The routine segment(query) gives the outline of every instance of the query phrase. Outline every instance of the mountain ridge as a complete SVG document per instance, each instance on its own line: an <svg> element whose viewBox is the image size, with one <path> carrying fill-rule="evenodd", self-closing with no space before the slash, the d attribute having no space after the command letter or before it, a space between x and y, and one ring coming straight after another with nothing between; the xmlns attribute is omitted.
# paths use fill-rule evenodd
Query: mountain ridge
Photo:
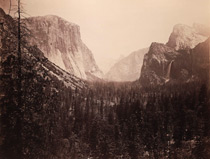
<svg viewBox="0 0 210 159"><path fill-rule="evenodd" d="M148 51L148 48L144 48L133 52L127 56L123 58L114 64L110 69L105 75L104 78L109 81L134 81L138 79L140 75L141 69L140 69L142 65L143 61L144 54Z"/></svg>
<svg viewBox="0 0 210 159"><path fill-rule="evenodd" d="M207 39L210 34L210 28L204 26L200 24L194 23L193 26L190 26L182 24L176 24L173 28L173 30L166 45L170 47L175 48L175 50L188 49L192 49L201 42L203 42Z"/></svg>

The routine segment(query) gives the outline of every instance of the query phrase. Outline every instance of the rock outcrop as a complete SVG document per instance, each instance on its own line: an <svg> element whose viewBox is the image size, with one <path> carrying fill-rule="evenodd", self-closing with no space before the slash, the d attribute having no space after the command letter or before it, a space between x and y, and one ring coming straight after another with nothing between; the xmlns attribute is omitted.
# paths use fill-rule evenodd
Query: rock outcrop
<svg viewBox="0 0 210 159"><path fill-rule="evenodd" d="M89 79L88 77L89 75L94 76L98 78L102 78L102 73L96 64L95 60L92 53L85 44L81 41L80 29L78 25L69 22L57 16L49 15L48 16L32 17L25 20L26 25L31 31L32 36L29 40L32 45L36 45L44 54L49 60L63 69L72 74L80 78L85 79Z"/></svg>

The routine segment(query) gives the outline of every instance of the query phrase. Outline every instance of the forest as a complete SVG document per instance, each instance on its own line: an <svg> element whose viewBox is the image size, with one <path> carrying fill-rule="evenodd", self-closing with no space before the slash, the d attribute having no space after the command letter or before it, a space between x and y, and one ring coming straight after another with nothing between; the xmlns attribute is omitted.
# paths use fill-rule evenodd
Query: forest
<svg viewBox="0 0 210 159"><path fill-rule="evenodd" d="M143 88L133 87L132 84L100 83L94 83L91 89L74 99L73 107L74 113L73 124L71 130L79 139L79 143L81 156L74 157L79 158L87 154L93 158L133 158L131 159L145 158L208 158L209 142L209 119L208 94L206 85L198 82L193 82L187 84L177 85L161 86L152 88Z"/></svg>
<svg viewBox="0 0 210 159"><path fill-rule="evenodd" d="M210 146L209 127L210 120L209 99L209 91L206 83L201 81L196 81L183 84L168 84L160 86L142 87L137 82L133 83L93 82L87 83L87 88L73 90L64 86L62 82L58 83L43 80L36 83L32 81L39 77L31 76L32 72L29 77L24 80L25 89L22 97L23 106L20 114L16 106L14 108L16 95L10 90L8 90L7 102L7 107L1 111L1 142L1 155L6 158L35 158L46 159L50 158L55 159L64 158L79 159L113 159L133 159L150 158L159 159L163 158L178 159L176 158L207 159L210 157L209 150Z"/></svg>

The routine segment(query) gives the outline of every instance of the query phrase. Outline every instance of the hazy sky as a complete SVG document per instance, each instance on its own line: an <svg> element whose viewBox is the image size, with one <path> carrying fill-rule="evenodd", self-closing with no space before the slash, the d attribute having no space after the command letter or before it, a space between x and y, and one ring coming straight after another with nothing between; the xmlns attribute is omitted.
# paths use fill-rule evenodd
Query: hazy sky
<svg viewBox="0 0 210 159"><path fill-rule="evenodd" d="M206 24L210 24L210 0L22 0L25 4L24 8L28 14L32 16L53 14L60 16L69 21L78 24L80 27L82 38L85 43L92 51L98 63L107 58L117 58L122 54L127 55L133 51L149 46L153 41L166 43L174 25L180 23L191 25L195 22ZM1 2L6 0L0 0Z"/></svg>

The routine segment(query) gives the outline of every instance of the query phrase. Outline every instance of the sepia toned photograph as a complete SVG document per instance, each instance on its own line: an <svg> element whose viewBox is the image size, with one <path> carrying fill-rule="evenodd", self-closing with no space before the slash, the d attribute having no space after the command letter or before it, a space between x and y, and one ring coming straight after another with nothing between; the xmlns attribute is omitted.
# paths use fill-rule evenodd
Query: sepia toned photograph
<svg viewBox="0 0 210 159"><path fill-rule="evenodd" d="M210 0L0 0L0 159L210 159Z"/></svg>

